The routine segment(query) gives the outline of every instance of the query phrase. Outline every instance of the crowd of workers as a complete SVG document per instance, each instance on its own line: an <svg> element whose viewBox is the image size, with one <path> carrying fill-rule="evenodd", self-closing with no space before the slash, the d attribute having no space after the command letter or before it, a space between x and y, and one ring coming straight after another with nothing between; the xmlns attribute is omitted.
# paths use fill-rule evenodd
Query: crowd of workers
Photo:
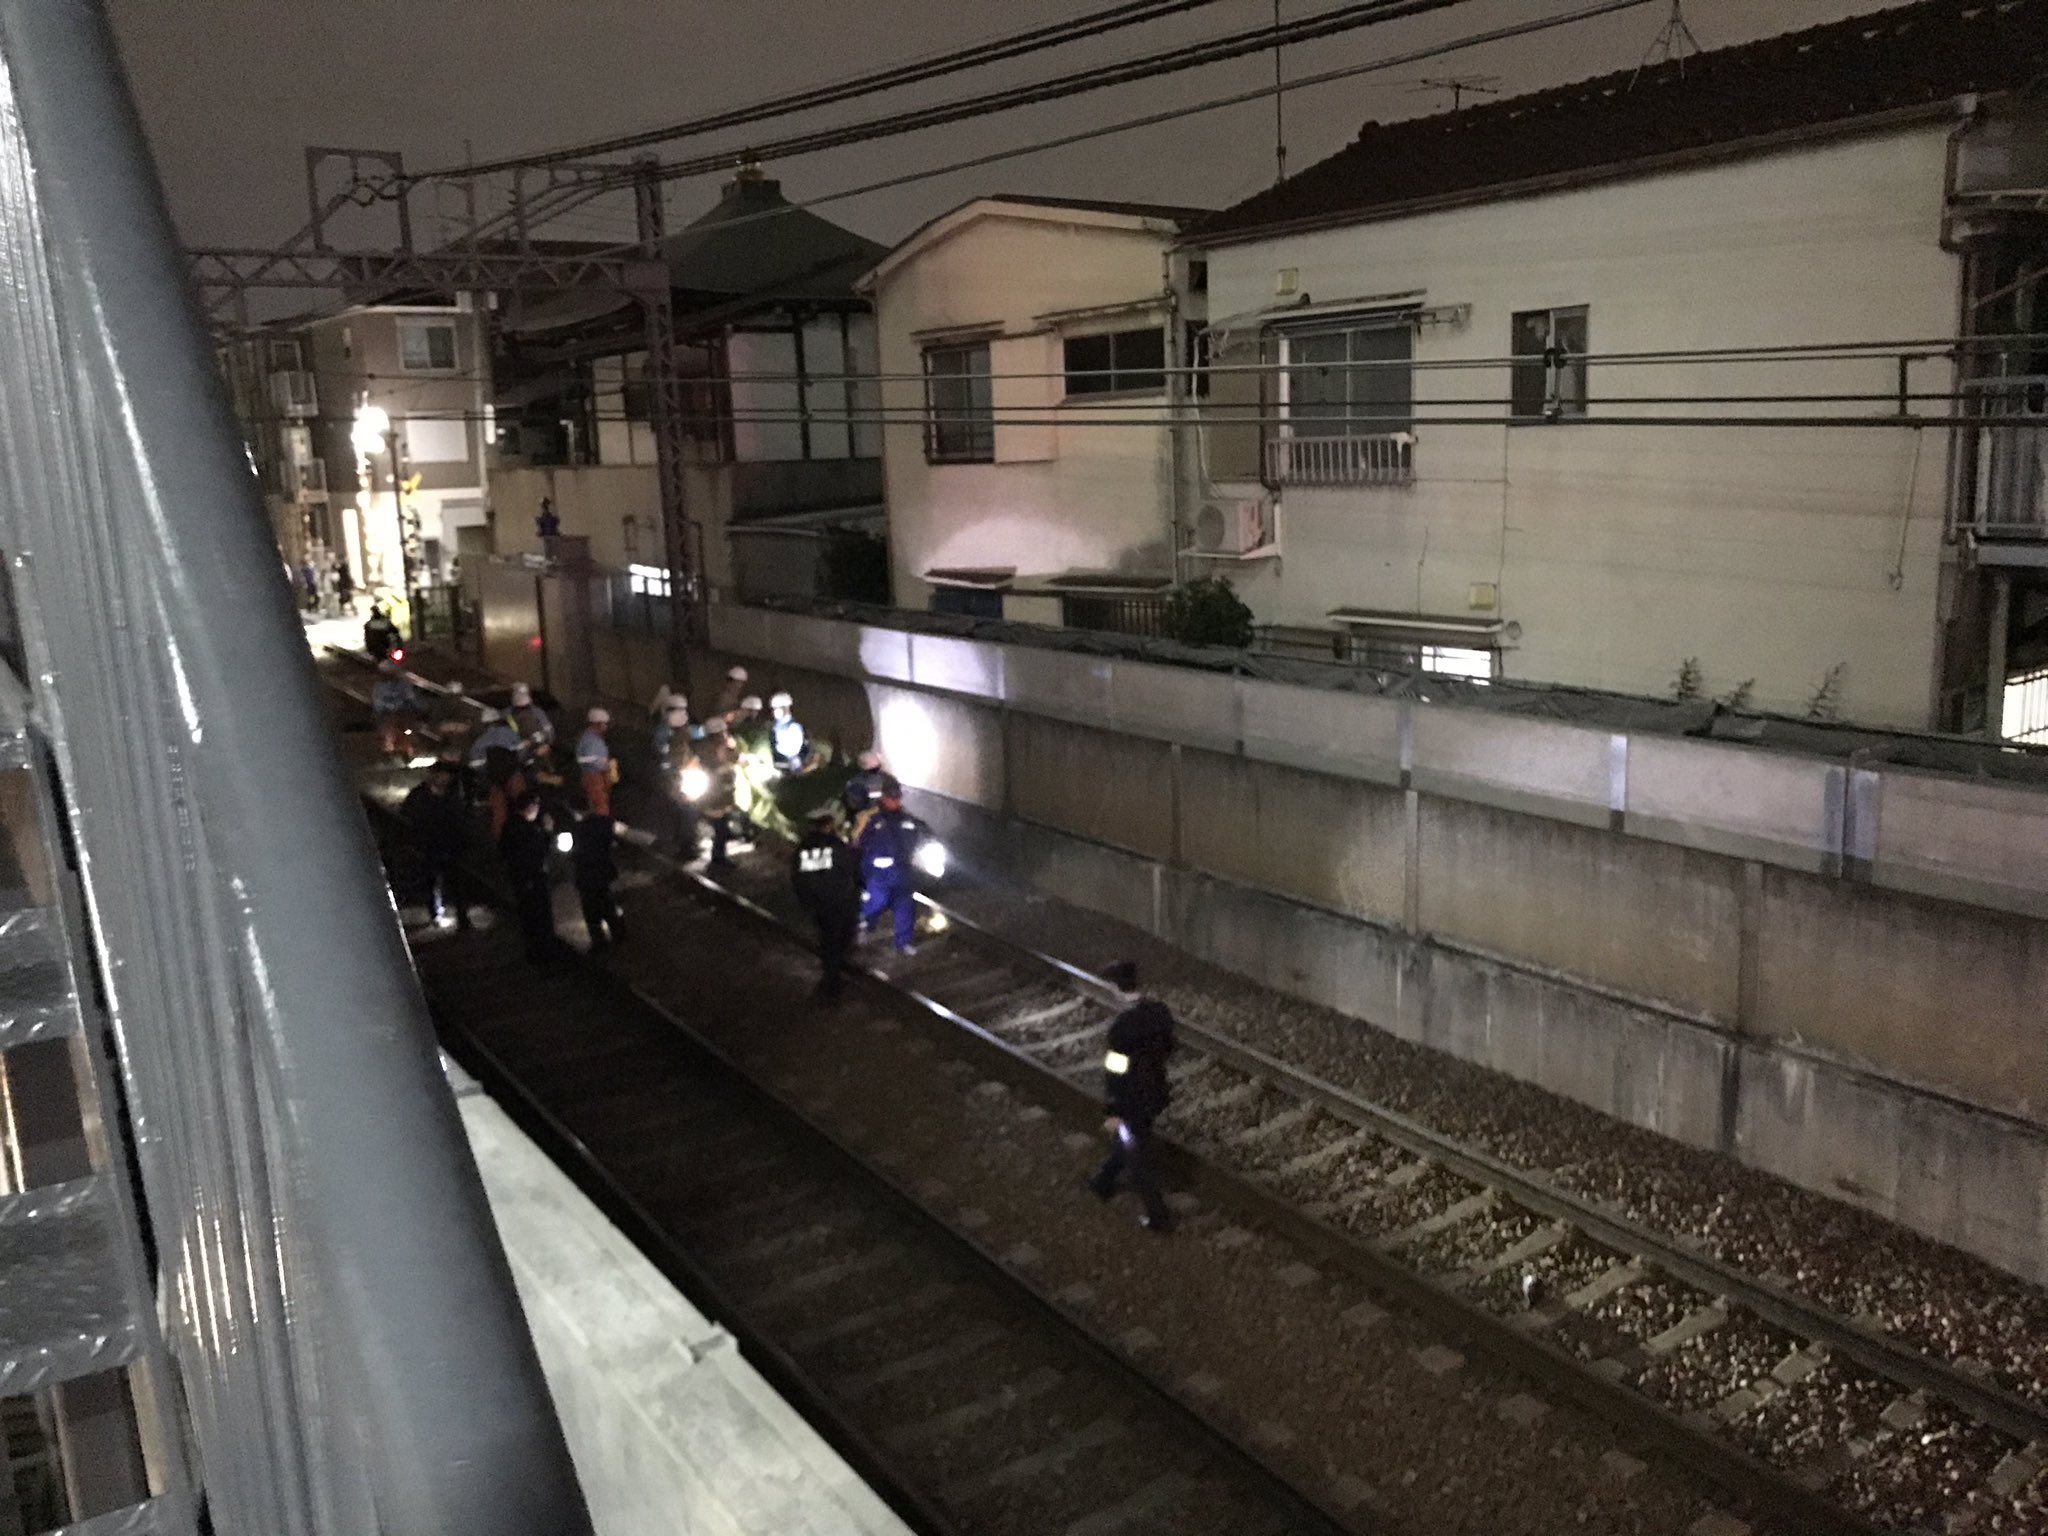
<svg viewBox="0 0 2048 1536"><path fill-rule="evenodd" d="M465 750L441 752L402 804L421 859L433 922L467 930L472 917L456 891L457 869L470 842L479 800L506 876L528 960L549 965L568 953L555 928L552 862L565 853L593 954L621 942L613 789L621 780L606 708L590 708L574 747L573 776L559 766L554 721L526 683L513 684L502 708L484 707ZM821 971L814 997L827 1006L841 999L848 959L863 932L887 936L899 953L916 952L915 870L943 875L943 850L904 805L901 786L873 750L862 752L839 794L811 811L789 861L795 897L816 927ZM777 773L796 774L812 764L812 744L785 691L764 702L749 690L746 669L733 667L712 710L699 715L674 687L662 687L647 710L653 774L683 856L721 866L752 846L756 831L737 803L736 780L742 750L764 751ZM1139 1200L1141 1226L1163 1234L1171 1218L1151 1165L1152 1130L1171 1097L1166 1063L1174 1045L1174 1017L1161 1001L1140 993L1135 964L1123 960L1104 971L1118 1007L1105 1039L1104 1100L1109 1151L1087 1187L1106 1202L1127 1182ZM428 712L426 698L393 658L397 639L374 631L365 634L380 671L371 696L381 751L409 760L408 733Z"/></svg>

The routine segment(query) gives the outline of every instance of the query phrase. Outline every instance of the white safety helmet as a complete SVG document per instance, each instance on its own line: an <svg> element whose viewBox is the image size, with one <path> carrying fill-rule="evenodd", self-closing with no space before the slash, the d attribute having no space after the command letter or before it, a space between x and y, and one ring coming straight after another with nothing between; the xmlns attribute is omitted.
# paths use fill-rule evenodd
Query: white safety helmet
<svg viewBox="0 0 2048 1536"><path fill-rule="evenodd" d="M774 694L770 700L771 708L777 711L790 711L793 707L793 696L786 691L781 691Z"/></svg>
<svg viewBox="0 0 2048 1536"><path fill-rule="evenodd" d="M739 707L743 710L758 713L763 707L761 698L757 695L748 695L741 699Z"/></svg>
<svg viewBox="0 0 2048 1536"><path fill-rule="evenodd" d="M714 716L705 723L704 729L707 735L724 735L727 730L727 723L723 717Z"/></svg>
<svg viewBox="0 0 2048 1536"><path fill-rule="evenodd" d="M736 683L745 683L749 677L747 669L742 666L735 665L729 669L726 675L729 680Z"/></svg>
<svg viewBox="0 0 2048 1536"><path fill-rule="evenodd" d="M588 723L592 725L608 724L611 718L608 711L602 707L592 707L588 712L586 718Z"/></svg>
<svg viewBox="0 0 2048 1536"><path fill-rule="evenodd" d="M881 769L883 760L878 751L871 749L860 752L857 760L859 768L864 771L875 771Z"/></svg>
<svg viewBox="0 0 2048 1536"><path fill-rule="evenodd" d="M524 682L515 682L511 688L511 704L516 708L530 707L533 701L530 686Z"/></svg>

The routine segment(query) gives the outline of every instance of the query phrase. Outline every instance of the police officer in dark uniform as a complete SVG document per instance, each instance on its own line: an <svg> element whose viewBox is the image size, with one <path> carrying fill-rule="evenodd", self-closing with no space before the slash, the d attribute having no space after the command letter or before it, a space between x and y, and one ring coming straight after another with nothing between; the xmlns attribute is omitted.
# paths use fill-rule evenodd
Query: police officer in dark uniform
<svg viewBox="0 0 2048 1536"><path fill-rule="evenodd" d="M620 939L619 910L612 889L618 875L615 856L615 827L610 815L592 810L583 815L573 827L571 854L574 881L593 954L608 949Z"/></svg>
<svg viewBox="0 0 2048 1536"><path fill-rule="evenodd" d="M1125 959L1106 968L1104 977L1117 991L1120 1011L1109 1027L1104 1058L1106 1127L1113 1139L1109 1154L1089 1182L1091 1190L1104 1202L1112 1197L1126 1174L1142 1206L1141 1225L1162 1235L1170 1228L1170 1215L1150 1165L1151 1129L1171 1097L1166 1063L1174 1044L1174 1019L1162 1001L1139 993L1136 964Z"/></svg>
<svg viewBox="0 0 2048 1536"><path fill-rule="evenodd" d="M537 797L527 792L515 800L499 839L499 847L512 891L527 960L538 965L555 959L560 949L554 926L548 863L551 836Z"/></svg>
<svg viewBox="0 0 2048 1536"><path fill-rule="evenodd" d="M835 1003L840 995L845 961L854 939L860 915L862 890L859 860L853 850L834 830L834 810L829 804L812 813L808 831L794 853L792 880L797 899L818 927L821 976L814 995L819 1002Z"/></svg>

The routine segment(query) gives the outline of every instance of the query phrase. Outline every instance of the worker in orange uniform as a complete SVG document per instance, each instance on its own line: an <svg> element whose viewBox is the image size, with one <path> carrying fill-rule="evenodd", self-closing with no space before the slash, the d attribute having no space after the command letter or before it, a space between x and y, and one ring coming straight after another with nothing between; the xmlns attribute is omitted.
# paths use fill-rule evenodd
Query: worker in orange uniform
<svg viewBox="0 0 2048 1536"><path fill-rule="evenodd" d="M591 814L610 816L610 792L618 777L618 768L607 738L610 716L603 707L593 707L588 711L585 730L577 742L577 760L586 808Z"/></svg>

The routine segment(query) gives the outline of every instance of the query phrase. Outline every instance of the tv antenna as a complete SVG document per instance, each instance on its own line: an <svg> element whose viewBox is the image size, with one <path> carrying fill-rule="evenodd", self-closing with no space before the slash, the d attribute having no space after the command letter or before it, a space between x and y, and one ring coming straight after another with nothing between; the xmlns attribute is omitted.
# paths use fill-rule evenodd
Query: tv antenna
<svg viewBox="0 0 2048 1536"><path fill-rule="evenodd" d="M1679 75L1683 76L1685 59L1688 53L1696 55L1703 51L1687 22L1683 10L1683 0L1671 0L1670 12L1663 27L1652 41L1630 82L1631 88L1644 69L1654 63L1677 62Z"/></svg>
<svg viewBox="0 0 2048 1536"><path fill-rule="evenodd" d="M1416 82L1411 88L1411 93L1423 91L1449 92L1451 100L1451 110L1456 111L1462 106L1463 96L1467 93L1490 96L1499 94L1500 77L1487 75L1457 75L1440 77L1426 77Z"/></svg>

